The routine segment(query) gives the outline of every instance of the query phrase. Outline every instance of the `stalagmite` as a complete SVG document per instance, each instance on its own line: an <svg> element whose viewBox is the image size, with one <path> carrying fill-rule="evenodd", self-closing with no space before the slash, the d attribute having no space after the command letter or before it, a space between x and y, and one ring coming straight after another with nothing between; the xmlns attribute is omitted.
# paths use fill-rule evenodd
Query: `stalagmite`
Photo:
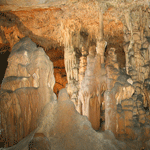
<svg viewBox="0 0 150 150"><path fill-rule="evenodd" d="M118 65L116 57L115 50L116 49L112 48L108 51L108 54L106 62L107 79L107 89L108 89L105 93L105 99L104 97L105 101L105 130L111 130L116 136L116 122L113 120L116 120L117 109L115 96L115 90L113 90L113 88L115 84L116 80L118 76L118 70L119 72L118 67L120 65Z"/></svg>
<svg viewBox="0 0 150 150"><path fill-rule="evenodd" d="M87 53L85 49L83 48L85 47L82 47L81 52L82 56L80 58L79 71L79 88L81 88L81 83L85 75L85 72L87 64Z"/></svg>
<svg viewBox="0 0 150 150"><path fill-rule="evenodd" d="M102 102L101 93L105 91L102 90L104 90L103 88L106 82L105 74L105 70L102 64L104 64L104 56L105 48L107 43L103 38L103 15L101 11L100 10L99 17L99 33L97 41L97 44L96 51L94 47L90 47L89 50L89 54L87 57L87 66L86 68L85 75L81 83L81 87L79 91L78 104L78 110L82 115L86 115L90 121L92 125L92 127L96 130L98 130L100 126L100 107Z"/></svg>
<svg viewBox="0 0 150 150"><path fill-rule="evenodd" d="M76 107L77 100L78 88L79 72L78 67L79 69L79 64L77 60L76 55L72 42L72 32L66 27L64 30L63 28L64 36L64 53L65 69L66 71L68 84L66 85L67 91L69 95L71 100L74 102L74 103Z"/></svg>

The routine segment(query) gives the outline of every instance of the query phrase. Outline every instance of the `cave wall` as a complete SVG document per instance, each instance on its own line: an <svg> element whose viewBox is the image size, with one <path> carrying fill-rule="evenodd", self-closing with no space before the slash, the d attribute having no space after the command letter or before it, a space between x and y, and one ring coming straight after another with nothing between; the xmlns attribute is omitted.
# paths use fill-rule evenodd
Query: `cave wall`
<svg viewBox="0 0 150 150"><path fill-rule="evenodd" d="M66 87L68 93L76 108L80 114L87 116L95 130L110 130L119 138L138 139L139 137L143 140L149 139L150 127L150 117L149 78L149 57L150 46L149 42L150 32L149 24L150 16L150 12L149 3L146 1L121 1L80 1L70 1L64 5L54 5L50 7L42 8L42 6L27 7L27 8L15 6L16 7L1 5L0 19L0 37L1 51L4 50L6 45L10 47L9 51L12 51L12 47L24 37L27 36L33 40L38 46L42 47L47 54L54 65L54 73L56 81L54 91L57 95L60 89ZM11 7L12 11L8 11Z"/></svg>
<svg viewBox="0 0 150 150"><path fill-rule="evenodd" d="M82 46L88 55L88 47L96 44L96 38L98 34L99 20L99 14L97 10L99 10L98 4L95 5L94 3L90 2L88 4L80 2L81 3L70 3L64 7L62 5L55 7L49 7L44 9L40 8L33 7L35 6L25 8L21 7L17 8L14 12L13 8L13 6L7 10L7 6L12 6L10 5L4 5L0 6L2 10L0 14L1 18L0 25L0 31L1 35L0 37L1 51L6 50L8 46L10 52L15 43L19 42L20 39L27 36L33 40L38 46L43 47L46 52L54 63L54 67L55 77L59 80L57 84L59 88L54 87L55 93L60 90L60 87L65 87L66 82L67 83L64 70L58 67L56 63L56 59L58 59L58 62L61 62L64 57L63 52L65 48L64 43L65 33L67 29L72 39L72 44L75 49L78 63L81 56L81 52ZM112 15L111 11L115 11L110 9L104 13L104 23L105 28L104 33L105 39L108 39L109 41L107 46L112 45L112 44L117 46L117 51L123 56L119 51L124 50L122 50L123 36L123 24L116 18ZM61 55L59 60L59 57L53 59L54 54L50 56L49 53L56 53L56 55ZM123 58L122 57L118 57L121 66L123 67L125 63L119 58ZM118 36L117 42L113 39ZM58 73L63 70L62 74ZM74 8L71 11L70 8ZM13 11L8 11L12 9ZM56 51L59 50L59 52Z"/></svg>
<svg viewBox="0 0 150 150"><path fill-rule="evenodd" d="M1 86L0 95L0 99L1 121L1 134L2 138L5 142L6 146L12 146L25 137L32 131L37 127L37 121L41 112L45 106L49 103L51 97L54 97L56 100L56 96L53 92L53 88L55 83L55 79L53 73L53 64L45 53L43 49L36 46L36 44L31 41L28 37L22 39L16 44L15 44L10 55L8 59L8 66L6 70L4 78Z"/></svg>

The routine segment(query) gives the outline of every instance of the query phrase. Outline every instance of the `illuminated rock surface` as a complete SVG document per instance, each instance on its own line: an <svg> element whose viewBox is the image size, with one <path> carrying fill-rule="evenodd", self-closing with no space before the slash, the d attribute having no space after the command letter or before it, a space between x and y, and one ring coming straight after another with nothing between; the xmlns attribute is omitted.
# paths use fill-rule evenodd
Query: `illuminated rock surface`
<svg viewBox="0 0 150 150"><path fill-rule="evenodd" d="M53 65L49 58L45 53L42 48L38 48L29 38L23 38L20 42L15 45L8 59L8 66L2 83L1 90L0 99L1 121L1 125L3 138L6 138L10 146L21 140L22 138L26 136L37 127L37 119L45 105L50 101L50 97L55 96L52 91L54 86L55 80L53 74Z"/></svg>
<svg viewBox="0 0 150 150"><path fill-rule="evenodd" d="M106 1L100 0L96 1L78 1L74 0L58 1L20 1L16 3L12 0L7 0L0 3L0 50L2 58L6 52L11 52L8 60L8 64L1 87L1 120L2 127L1 132L7 140L6 146L15 144L23 139L28 140L25 146L29 145L29 141L35 143L41 141L40 143L49 142L51 149L82 149L80 146L82 142L84 149L93 149L97 147L103 149L105 142L100 137L102 136L111 141L111 145L107 144L107 150L115 145L119 150L118 143L113 142L114 138L125 141L128 146L132 149L149 149L150 129L150 28L150 9L148 0L125 0L127 1L119 0ZM25 138L37 127L36 134L31 136L31 139ZM82 123L89 127L88 132L85 133L85 128L81 127ZM57 101L54 93L59 96ZM80 133L83 133L82 138L75 138L80 137ZM101 140L102 145L96 143ZM91 137L87 135L90 131ZM53 74L53 64L54 66L54 77ZM65 148L64 143L68 143ZM53 81L55 76L56 83ZM84 119L86 115L87 119Z"/></svg>

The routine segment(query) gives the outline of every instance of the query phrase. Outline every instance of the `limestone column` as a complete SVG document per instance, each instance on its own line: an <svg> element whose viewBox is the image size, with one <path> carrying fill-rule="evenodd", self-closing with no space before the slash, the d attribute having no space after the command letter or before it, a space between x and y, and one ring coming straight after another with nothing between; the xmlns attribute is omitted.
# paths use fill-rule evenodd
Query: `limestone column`
<svg viewBox="0 0 150 150"><path fill-rule="evenodd" d="M99 12L99 35L97 41L97 45L96 50L98 55L99 54L100 55L101 63L102 65L104 62L104 56L105 48L107 44L107 43L103 38L103 14L101 10Z"/></svg>
<svg viewBox="0 0 150 150"><path fill-rule="evenodd" d="M136 114L135 118L138 116L139 123L145 124L145 119L146 113L143 106L139 104L143 101L145 105L146 107L146 105L148 101L147 97L145 90L143 86L144 82L149 78L150 69L149 62L149 45L148 41L146 37L148 34L147 25L146 27L146 22L148 22L148 17L144 17L147 16L145 10L143 12L142 8L139 8L138 11L132 11L125 13L125 19L126 21L124 33L125 46L126 60L126 67L127 75L128 73L131 77L133 81L133 85L135 89L134 98L134 105L135 107L132 114ZM139 113L136 112L138 111ZM146 101L147 98L147 102Z"/></svg>
<svg viewBox="0 0 150 150"><path fill-rule="evenodd" d="M71 100L74 102L75 106L77 105L78 86L79 74L79 65L78 61L76 57L76 53L73 46L72 41L72 31L71 33L67 27L64 31L64 42L63 40L64 44L64 53L65 69L66 71L68 84L66 85L67 91L69 95Z"/></svg>
<svg viewBox="0 0 150 150"><path fill-rule="evenodd" d="M119 70L119 66L117 62L117 58L115 52L115 48L110 48L110 51L109 49L108 54L106 62L107 81L107 92L106 90L104 98L105 100L105 130L111 130L116 136L116 129L117 125L116 127L117 107L117 103L115 97L116 90L115 90L114 86L118 77Z"/></svg>
<svg viewBox="0 0 150 150"><path fill-rule="evenodd" d="M85 47L82 47L81 52L82 56L80 58L79 71L79 88L81 88L81 83L85 75L85 72L87 64L87 51L83 48Z"/></svg>
<svg viewBox="0 0 150 150"><path fill-rule="evenodd" d="M65 58L65 67L67 75L67 79L68 83L66 87L67 87L67 91L70 96L70 98L74 103L76 107L77 98L78 90L78 71L79 73L78 68L79 68L78 65L77 60L75 54L74 48L71 46L72 47L65 48L65 52L64 56L65 54L64 60Z"/></svg>
<svg viewBox="0 0 150 150"><path fill-rule="evenodd" d="M99 111L97 112L97 102L96 87L97 87L96 85L94 71L95 57L95 53L94 49L90 48L89 49L89 55L87 57L87 67L85 72L85 76L81 84L81 87L79 91L79 95L78 97L79 103L78 107L81 107L79 108L78 109L79 113L81 113L83 115L87 116L91 123L93 128L96 129L100 128L99 127L99 124L97 127L97 122L100 122L100 118L98 121L96 118L97 114L98 116L98 112L100 113L100 106L98 107ZM97 120L96 122L95 119ZM94 118L94 121L93 119Z"/></svg>

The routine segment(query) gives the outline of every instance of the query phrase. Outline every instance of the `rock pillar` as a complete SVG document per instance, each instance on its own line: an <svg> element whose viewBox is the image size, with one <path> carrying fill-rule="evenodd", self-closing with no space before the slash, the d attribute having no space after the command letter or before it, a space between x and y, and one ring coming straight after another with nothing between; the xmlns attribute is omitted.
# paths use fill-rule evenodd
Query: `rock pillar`
<svg viewBox="0 0 150 150"><path fill-rule="evenodd" d="M6 70L5 76L2 83L0 94L0 106L1 124L2 136L7 144L9 144L5 146L11 146L15 144L25 137L37 127L37 121L40 114L45 105L50 101L52 97L56 100L56 96L53 93L53 87L55 83L53 72L53 65L48 56L47 56L42 48L38 48L35 43L32 42L29 38L25 37L18 43L14 46L10 55L8 59L8 66Z"/></svg>

